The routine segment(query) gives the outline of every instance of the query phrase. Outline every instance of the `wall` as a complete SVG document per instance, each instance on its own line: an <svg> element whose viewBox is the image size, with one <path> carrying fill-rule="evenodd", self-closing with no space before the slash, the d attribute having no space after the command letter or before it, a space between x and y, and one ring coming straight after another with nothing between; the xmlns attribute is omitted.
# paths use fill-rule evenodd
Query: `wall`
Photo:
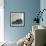
<svg viewBox="0 0 46 46"><path fill-rule="evenodd" d="M34 14L40 10L40 0L4 0L4 32L5 40L10 41L17 41L21 38L25 36L28 32L32 30L32 25L36 24L34 23L36 22L33 22L34 17L38 16L36 14ZM23 27L10 27L10 12L25 12L25 26Z"/></svg>
<svg viewBox="0 0 46 46"><path fill-rule="evenodd" d="M43 23L41 20L40 25L41 25L46 27L46 19L45 21L46 17L46 11L44 11L42 16L44 20L43 19ZM46 9L46 0L41 0L40 3L40 7L41 11L44 9Z"/></svg>

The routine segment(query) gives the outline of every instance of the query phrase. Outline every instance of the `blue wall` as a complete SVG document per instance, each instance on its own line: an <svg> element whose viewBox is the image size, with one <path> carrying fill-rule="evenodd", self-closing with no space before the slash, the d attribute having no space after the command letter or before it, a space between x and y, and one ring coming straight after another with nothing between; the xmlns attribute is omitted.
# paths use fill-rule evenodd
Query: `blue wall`
<svg viewBox="0 0 46 46"><path fill-rule="evenodd" d="M21 38L25 36L28 32L32 30L32 25L36 24L33 22L34 17L38 16L34 13L38 11L39 11L40 7L40 0L4 0L4 30L5 40L10 41L17 41ZM10 27L10 12L25 12L25 26L23 27Z"/></svg>
<svg viewBox="0 0 46 46"><path fill-rule="evenodd" d="M46 28L46 10L43 12L42 18L43 16L43 21L44 22L40 21L40 25L45 26ZM40 10L43 11L41 10L46 9L46 4L46 0L41 0L40 3Z"/></svg>

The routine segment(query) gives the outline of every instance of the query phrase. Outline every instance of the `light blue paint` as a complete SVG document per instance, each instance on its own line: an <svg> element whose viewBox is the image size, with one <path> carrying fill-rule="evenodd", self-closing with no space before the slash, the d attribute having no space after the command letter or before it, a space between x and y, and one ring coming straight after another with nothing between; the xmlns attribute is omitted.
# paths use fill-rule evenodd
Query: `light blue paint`
<svg viewBox="0 0 46 46"><path fill-rule="evenodd" d="M40 10L37 9L40 9L40 1L38 0L4 0L4 30L5 34L4 32L5 38L5 40L10 41L17 41L21 38L25 36L28 32L32 30L32 25L34 24L35 26L35 23L33 21L34 17L38 16L35 14L35 13ZM10 12L25 12L25 26L23 27L10 27Z"/></svg>
<svg viewBox="0 0 46 46"><path fill-rule="evenodd" d="M46 10L43 12L42 18L43 16L43 21L44 22L40 21L40 25L44 26L45 28L46 26ZM46 9L46 4L46 0L41 0L40 3L40 10L43 11L41 10Z"/></svg>

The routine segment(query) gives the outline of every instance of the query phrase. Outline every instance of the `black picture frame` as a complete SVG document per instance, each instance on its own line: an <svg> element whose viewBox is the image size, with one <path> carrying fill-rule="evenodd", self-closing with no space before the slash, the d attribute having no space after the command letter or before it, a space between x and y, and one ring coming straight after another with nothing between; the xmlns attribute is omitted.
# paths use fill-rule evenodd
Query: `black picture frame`
<svg viewBox="0 0 46 46"><path fill-rule="evenodd" d="M23 12L10 12L10 26L13 27L24 27L25 25L25 13Z"/></svg>

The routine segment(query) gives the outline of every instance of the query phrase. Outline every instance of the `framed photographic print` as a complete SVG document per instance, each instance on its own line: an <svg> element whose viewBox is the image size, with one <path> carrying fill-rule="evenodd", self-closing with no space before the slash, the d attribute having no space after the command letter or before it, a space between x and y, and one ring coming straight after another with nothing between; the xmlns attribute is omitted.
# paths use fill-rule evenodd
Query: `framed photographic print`
<svg viewBox="0 0 46 46"><path fill-rule="evenodd" d="M24 12L10 12L10 26L17 27L21 27L19 26L23 27L25 24L25 16Z"/></svg>

